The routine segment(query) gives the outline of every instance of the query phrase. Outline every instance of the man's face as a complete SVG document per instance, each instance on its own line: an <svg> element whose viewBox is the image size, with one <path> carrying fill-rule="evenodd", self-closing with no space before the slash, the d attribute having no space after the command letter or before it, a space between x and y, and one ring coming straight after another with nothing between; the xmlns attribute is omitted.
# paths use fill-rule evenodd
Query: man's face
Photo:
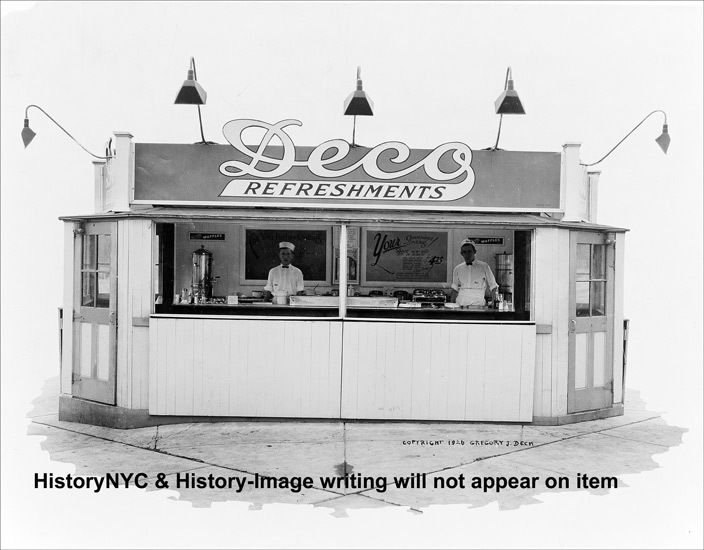
<svg viewBox="0 0 704 550"><path fill-rule="evenodd" d="M474 261L475 255L476 253L473 246L469 244L466 244L461 247L461 254L464 259L466 263L470 263Z"/></svg>
<svg viewBox="0 0 704 550"><path fill-rule="evenodd" d="M290 249L286 248L280 249L279 256L281 263L281 264L286 266L291 264L293 257L293 253Z"/></svg>

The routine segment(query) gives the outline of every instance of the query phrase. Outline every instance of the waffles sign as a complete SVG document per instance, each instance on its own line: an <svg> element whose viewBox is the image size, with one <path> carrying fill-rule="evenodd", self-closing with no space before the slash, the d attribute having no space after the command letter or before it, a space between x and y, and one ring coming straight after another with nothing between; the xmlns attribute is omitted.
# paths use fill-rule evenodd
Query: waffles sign
<svg viewBox="0 0 704 550"><path fill-rule="evenodd" d="M435 201L453 201L465 196L473 189L475 178L471 166L472 152L468 145L458 142L452 142L441 145L422 157L402 142L386 142L372 148L352 147L346 140L334 139L325 142L312 149L306 159L296 158L303 148L297 148L285 128L292 126L303 126L299 120L289 119L272 124L250 119L241 119L227 122L223 129L224 136L237 153L238 160L227 160L219 165L219 173L231 179L220 194L221 197L304 199ZM265 132L256 148L244 145L242 136L245 131L256 128Z"/></svg>

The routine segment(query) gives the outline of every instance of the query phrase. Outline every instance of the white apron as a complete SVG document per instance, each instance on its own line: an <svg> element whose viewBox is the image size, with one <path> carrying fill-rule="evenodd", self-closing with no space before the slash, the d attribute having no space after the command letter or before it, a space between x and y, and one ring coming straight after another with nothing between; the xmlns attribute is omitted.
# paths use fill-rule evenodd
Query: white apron
<svg viewBox="0 0 704 550"><path fill-rule="evenodd" d="M456 303L461 306L485 306L486 303L485 298L485 292L484 285L480 288L469 288L471 287L460 288L456 299Z"/></svg>

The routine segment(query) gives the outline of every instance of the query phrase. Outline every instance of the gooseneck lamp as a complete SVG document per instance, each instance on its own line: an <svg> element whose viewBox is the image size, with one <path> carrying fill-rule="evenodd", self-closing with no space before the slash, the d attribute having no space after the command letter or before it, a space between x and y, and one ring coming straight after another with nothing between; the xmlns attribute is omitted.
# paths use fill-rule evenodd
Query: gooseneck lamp
<svg viewBox="0 0 704 550"><path fill-rule="evenodd" d="M356 147L355 141L356 121L356 116L373 116L373 101L363 89L363 85L361 77L361 67L357 66L357 82L356 89L344 100L344 115L353 117L352 147Z"/></svg>
<svg viewBox="0 0 704 550"><path fill-rule="evenodd" d="M186 79L183 83L174 102L175 104L192 105L196 105L198 113L200 131L202 140L197 143L210 144L214 144L214 142L206 141L204 136L201 111L200 106L206 104L207 93L197 81L197 72L194 58L191 56L190 64Z"/></svg>
<svg viewBox="0 0 704 550"><path fill-rule="evenodd" d="M36 133L29 127L29 118L28 113L30 108L35 108L41 112L55 124L78 145L86 152L97 159L107 160L113 157L108 156L99 156L94 154L88 150L79 142L60 124L43 109L40 106L31 104L26 107L25 111L24 126L22 130L21 135L25 148L29 145L36 135Z"/></svg>
<svg viewBox="0 0 704 550"><path fill-rule="evenodd" d="M655 140L655 141L666 155L671 140L668 129L667 116L665 112L661 110L654 110L647 115L632 129L611 149L600 159L592 163L586 164L582 163L582 166L589 167L600 163L604 160L640 126L653 114L660 113L664 116L664 123L662 128L662 132Z"/></svg>
<svg viewBox="0 0 704 550"><path fill-rule="evenodd" d="M525 111L521 101L514 87L511 67L509 66L506 73L504 90L495 101L495 112L500 115L496 142L494 147L488 150L498 150L498 146L500 137L503 115L508 114L524 115Z"/></svg>

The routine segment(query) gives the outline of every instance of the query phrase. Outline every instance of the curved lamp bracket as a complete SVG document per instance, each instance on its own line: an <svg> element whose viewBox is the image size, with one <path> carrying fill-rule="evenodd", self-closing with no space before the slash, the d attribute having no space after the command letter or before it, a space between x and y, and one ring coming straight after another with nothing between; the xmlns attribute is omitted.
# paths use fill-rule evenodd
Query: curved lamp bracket
<svg viewBox="0 0 704 550"><path fill-rule="evenodd" d="M79 142L61 125L43 109L39 105L29 104L25 110L24 126L21 134L25 148L26 148L33 139L36 134L29 126L28 112L30 108L34 108L40 111L55 124L78 145L86 152L95 158L102 160L108 160L112 158L111 156L102 156L96 155L88 150Z"/></svg>
<svg viewBox="0 0 704 550"><path fill-rule="evenodd" d="M647 115L632 129L611 149L601 158L595 162L587 164L581 163L582 166L589 167L600 163L604 160L640 126L651 116L656 113L661 113L664 117L664 122L661 135L655 140L663 151L666 154L670 143L670 138L668 130L667 115L663 110L654 110Z"/></svg>

